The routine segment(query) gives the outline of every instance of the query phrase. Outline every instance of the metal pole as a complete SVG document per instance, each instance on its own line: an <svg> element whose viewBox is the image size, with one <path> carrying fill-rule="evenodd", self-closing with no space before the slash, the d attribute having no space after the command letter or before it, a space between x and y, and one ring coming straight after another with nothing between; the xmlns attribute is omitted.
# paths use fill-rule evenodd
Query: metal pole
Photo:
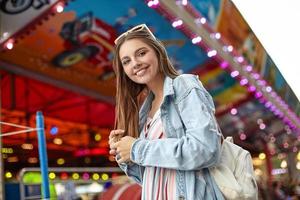
<svg viewBox="0 0 300 200"><path fill-rule="evenodd" d="M4 181L4 176L2 175L4 175L3 171L4 173L4 165L2 151L2 137L0 137L0 200L4 200L5 198ZM2 96L1 89L1 73L0 75L0 122L2 119L2 109L1 100ZM0 134L2 134L1 125L0 126Z"/></svg>
<svg viewBox="0 0 300 200"><path fill-rule="evenodd" d="M44 127L44 121L43 116L41 111L38 111L36 115L36 124L38 137L39 155L40 166L41 170L42 182L42 195L44 199L50 199L49 179L48 178L48 162L46 149L46 145Z"/></svg>

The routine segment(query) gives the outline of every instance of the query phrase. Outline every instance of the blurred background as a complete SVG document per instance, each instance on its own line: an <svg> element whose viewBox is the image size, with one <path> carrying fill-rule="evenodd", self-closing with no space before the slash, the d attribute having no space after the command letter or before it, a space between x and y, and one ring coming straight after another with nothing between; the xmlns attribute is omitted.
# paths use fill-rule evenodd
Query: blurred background
<svg viewBox="0 0 300 200"><path fill-rule="evenodd" d="M73 1L55 0L1 0L0 5L0 73L1 95L0 107L1 135L0 139L1 155L1 181L0 193L3 199L40 199L41 177L39 170L38 139L35 131L19 134L7 134L22 131L22 126L35 127L35 117L37 110L44 113L49 173L51 199L140 199L140 188L130 180L126 178L108 152L108 135L114 124L115 86L115 75L112 69L112 59L114 52L114 39L120 34L137 24L146 23L151 30L165 45L172 62L179 72L197 74L205 87L213 97L216 108L216 115L224 136L232 136L237 144L248 150L252 156L260 199L274 199L274 194L279 193L296 200L300 193L299 180L300 160L300 117L300 107L299 100L274 61L232 1L228 0L135 0L126 1L106 0L77 0Z"/></svg>

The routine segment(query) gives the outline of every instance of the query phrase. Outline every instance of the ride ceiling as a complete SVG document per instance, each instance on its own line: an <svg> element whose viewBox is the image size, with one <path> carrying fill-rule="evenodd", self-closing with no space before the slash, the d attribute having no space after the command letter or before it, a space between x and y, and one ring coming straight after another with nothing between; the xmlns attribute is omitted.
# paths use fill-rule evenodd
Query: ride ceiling
<svg viewBox="0 0 300 200"><path fill-rule="evenodd" d="M216 106L216 113L222 129L225 135L233 135L239 138L240 133L245 133L247 139L238 141L247 148L255 152L263 148L261 142L271 132L278 136L277 145L280 149L284 141L288 141L284 135L286 128L285 124L271 113L248 92L246 87L241 86L227 71L221 68L219 60L207 56L206 50L194 44L183 29L173 27L166 14L148 6L149 1L135 0L128 1L94 0L59 1L55 0L27 0L15 4L10 0L1 2L1 36L0 43L5 44L11 40L15 44L11 50L1 50L0 55L2 112L4 119L10 120L9 116L15 116L15 112L21 112L20 116L26 119L38 110L42 110L45 116L55 120L63 126L64 122L76 123L80 127L84 125L97 129L106 128L104 140L107 136L108 130L113 127L114 113L115 76L112 69L113 41L120 34L137 24L146 23L157 37L165 44L172 63L181 72L198 74L204 85L213 96ZM300 110L299 102L270 58L232 3L227 0L192 0L188 2L207 19L207 27L220 33L223 39L230 43L281 96L299 116ZM77 140L69 145L90 147L87 139L85 143L69 136L68 140ZM262 119L268 125L265 130L261 130L257 124L257 119ZM239 112L234 116L229 112L232 108L236 108ZM88 128L84 127L81 133L90 135ZM72 136L72 127L64 132ZM100 147L107 148L104 142ZM62 12L59 6L64 7Z"/></svg>

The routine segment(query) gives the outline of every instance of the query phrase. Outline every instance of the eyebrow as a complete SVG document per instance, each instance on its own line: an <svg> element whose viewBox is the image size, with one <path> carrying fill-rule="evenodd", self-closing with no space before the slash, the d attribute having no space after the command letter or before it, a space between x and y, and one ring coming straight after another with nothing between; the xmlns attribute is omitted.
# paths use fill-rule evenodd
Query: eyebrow
<svg viewBox="0 0 300 200"><path fill-rule="evenodd" d="M138 48L137 51L136 49L134 53L136 54L136 52L141 51L139 50L146 49L147 51L147 47L140 47L142 48ZM128 56L126 56L120 59L121 61L125 59L126 58L128 58Z"/></svg>

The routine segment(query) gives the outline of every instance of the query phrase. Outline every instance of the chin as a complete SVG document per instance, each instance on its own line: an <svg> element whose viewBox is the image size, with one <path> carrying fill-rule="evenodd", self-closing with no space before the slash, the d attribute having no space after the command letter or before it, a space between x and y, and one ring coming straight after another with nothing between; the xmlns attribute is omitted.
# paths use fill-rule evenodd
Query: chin
<svg viewBox="0 0 300 200"><path fill-rule="evenodd" d="M132 79L135 83L142 84L146 84L151 80L150 77L146 76L148 77L138 77L140 78L134 77L136 78Z"/></svg>

